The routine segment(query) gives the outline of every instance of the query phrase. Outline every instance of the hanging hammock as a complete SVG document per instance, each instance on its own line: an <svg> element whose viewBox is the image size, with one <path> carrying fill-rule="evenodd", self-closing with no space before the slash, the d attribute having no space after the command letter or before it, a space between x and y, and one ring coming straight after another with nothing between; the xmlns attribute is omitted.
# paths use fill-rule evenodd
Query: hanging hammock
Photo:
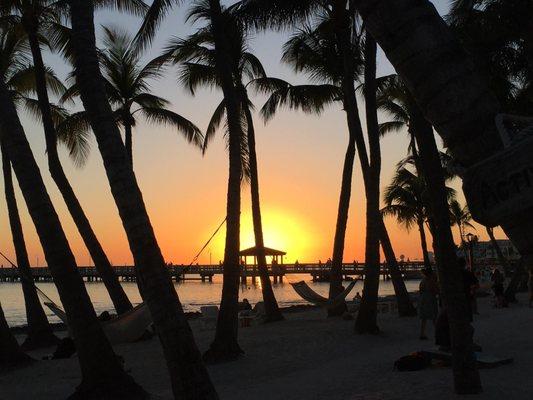
<svg viewBox="0 0 533 400"><path fill-rule="evenodd" d="M290 283L293 288L297 294L305 300L311 303L327 309L334 308L341 304L346 298L357 282L357 280L353 280L348 286L345 290L333 299L329 299L324 297L317 293L307 285L304 281L300 281L296 283Z"/></svg>
<svg viewBox="0 0 533 400"><path fill-rule="evenodd" d="M103 330L111 344L128 343L134 342L140 339L152 322L151 315L149 309L145 303L141 303L132 309L109 320L101 323ZM61 308L54 303L47 301L43 303L68 327L67 315ZM72 337L72 335L69 327L69 332Z"/></svg>

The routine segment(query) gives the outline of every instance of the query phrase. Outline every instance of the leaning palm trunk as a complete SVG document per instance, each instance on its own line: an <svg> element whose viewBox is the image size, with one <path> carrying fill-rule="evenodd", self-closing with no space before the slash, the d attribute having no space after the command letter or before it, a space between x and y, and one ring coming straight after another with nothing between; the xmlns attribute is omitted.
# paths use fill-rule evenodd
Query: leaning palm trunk
<svg viewBox="0 0 533 400"><path fill-rule="evenodd" d="M368 35L365 41L365 73L365 87L364 91L368 138L370 157L367 170L364 174L366 199L366 235L365 258L365 279L361 304L355 325L356 333L375 333L379 331L377 324L377 308L379 285L380 263L380 254L379 249L382 218L380 211L380 192L379 187L381 166L380 137L377 113L376 90L376 59L377 47L376 42Z"/></svg>
<svg viewBox="0 0 533 400"><path fill-rule="evenodd" d="M50 346L55 344L59 341L54 335L45 313L38 297L31 270L27 251L21 222L14 190L10 161L2 145L2 162L5 194L10 226L12 235L24 298L27 318L28 334L26 339L22 346L24 349L29 350Z"/></svg>
<svg viewBox="0 0 533 400"><path fill-rule="evenodd" d="M27 365L33 361L32 358L25 354L20 347L16 339L11 332L8 325L2 308L0 303L0 373L10 369L20 367Z"/></svg>
<svg viewBox="0 0 533 400"><path fill-rule="evenodd" d="M270 322L282 320L283 316L280 310L272 288L272 286L268 272L264 247L264 242L260 204L259 185L258 170L255 141L255 133L252 115L248 106L248 99L245 88L241 86L240 90L242 91L244 100L242 106L245 114L247 125L247 134L249 157L250 180L251 194L252 212L255 240L255 244L258 251L257 260L265 309L265 321Z"/></svg>
<svg viewBox="0 0 533 400"><path fill-rule="evenodd" d="M240 118L239 96L233 82L229 49L222 21L220 4L218 0L209 0L213 33L215 40L216 64L226 105L227 122L229 134L229 171L227 197L227 215L222 296L220 310L218 317L215 338L209 349L204 355L204 359L210 362L216 362L234 359L243 353L238 343L238 294L239 284L240 210L241 197L240 196L242 165L241 155L243 134Z"/></svg>
<svg viewBox="0 0 533 400"><path fill-rule="evenodd" d="M57 140L54 123L52 119L45 75L45 68L36 31L30 26L26 28L28 34L35 68L36 84L39 108L41 112L45 135L49 170L53 179L61 194L83 240L95 264L97 270L109 294L117 313L123 313L133 308L113 269L84 212L63 170L57 150Z"/></svg>
<svg viewBox="0 0 533 400"><path fill-rule="evenodd" d="M422 219L418 218L417 224L419 232L422 252L424 265L425 268L430 268L431 266L431 262L429 258L429 254L427 244L427 240L424 223Z"/></svg>
<svg viewBox="0 0 533 400"><path fill-rule="evenodd" d="M112 192L124 226L142 287L143 297L148 306L161 342L170 376L174 397L181 399L217 399L218 397L203 364L177 294L169 276L132 169L128 163L119 130L115 123L110 105L107 100L104 81L100 71L94 33L94 14L93 2L82 0L70 0L70 6L72 25L72 44L75 61L75 71L82 101L87 112L100 150Z"/></svg>
<svg viewBox="0 0 533 400"><path fill-rule="evenodd" d="M109 398L118 397L118 393L131 394L131 398L137 398L144 393L124 371L108 341L96 316L66 237L48 194L20 122L11 95L4 82L0 82L0 131L3 146L12 164L29 212L35 226L62 303L67 314L68 320L75 342L82 374L82 383L78 390L84 394L86 398L101 398L107 391Z"/></svg>
<svg viewBox="0 0 533 400"><path fill-rule="evenodd" d="M471 324L472 313L466 296L462 273L458 261L450 223L449 209L440 159L431 125L420 114L413 122L420 151L421 163L425 174L431 205L434 242L434 247L438 261L438 272L440 288L449 319L452 348L452 364L455 381L455 388L458 393L477 393L481 391L481 384L479 374L476 368L476 362L473 350L473 336L474 330Z"/></svg>
<svg viewBox="0 0 533 400"><path fill-rule="evenodd" d="M380 225L381 232L380 233L380 241L386 260L388 267L388 269L394 289L398 307L398 313L400 317L413 316L417 314L405 285L389 236L383 218L381 218Z"/></svg>
<svg viewBox="0 0 533 400"><path fill-rule="evenodd" d="M489 237L491 243L496 252L498 260L500 264L503 268L508 268L509 264L509 263L505 256L504 256L502 251L494 235L494 233L493 228L489 227L486 227L486 231Z"/></svg>
<svg viewBox="0 0 533 400"><path fill-rule="evenodd" d="M340 56L342 57L344 73L341 83L343 106L346 116L350 140L354 140L356 144L362 166L368 164L361 122L359 117L358 108L354 85L353 66L353 61L349 50L351 46L350 41L351 34L350 27L350 19L345 9L345 1L335 1L333 15L334 13L336 31L335 34L339 49ZM346 212L346 219L350 199L347 195L351 195L351 184L349 188L344 179L344 174L353 173L353 161L351 170L349 167L350 156L351 150L348 146L343 173L343 186L346 190L343 194L341 186L341 196L339 206L339 212L335 240L337 251L336 253L334 248L335 263L332 262L331 278L329 294L330 299L336 298L342 291L342 262L344 247L343 242L341 247L341 240L345 234L345 226L339 225L339 221L342 222L345 217L340 214ZM363 175L367 172L363 167ZM364 154L360 152L364 149ZM337 309L341 311L341 306ZM353 152L355 155L355 148Z"/></svg>
<svg viewBox="0 0 533 400"><path fill-rule="evenodd" d="M335 299L344 289L342 285L342 264L344 251L346 231L351 194L351 188L354 164L356 150L355 145L355 136L350 134L344 162L338 211L337 218L334 241L332 264L330 274L330 278L329 299ZM346 310L346 303L342 302L339 306L328 309L328 316L335 316L342 315Z"/></svg>

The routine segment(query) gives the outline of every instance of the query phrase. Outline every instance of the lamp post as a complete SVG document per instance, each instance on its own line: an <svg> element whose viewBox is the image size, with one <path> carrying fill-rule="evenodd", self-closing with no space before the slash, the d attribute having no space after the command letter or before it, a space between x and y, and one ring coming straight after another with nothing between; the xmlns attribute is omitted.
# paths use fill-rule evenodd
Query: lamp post
<svg viewBox="0 0 533 400"><path fill-rule="evenodd" d="M469 259L470 269L473 273L474 271L474 246L478 241L478 236L471 233L468 233L465 235L466 239L466 243L468 244L469 254Z"/></svg>

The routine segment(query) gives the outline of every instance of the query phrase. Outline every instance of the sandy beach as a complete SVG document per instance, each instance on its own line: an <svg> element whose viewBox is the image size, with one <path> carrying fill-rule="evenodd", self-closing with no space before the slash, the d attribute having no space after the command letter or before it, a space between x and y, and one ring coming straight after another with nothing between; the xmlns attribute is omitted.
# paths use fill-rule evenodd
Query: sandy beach
<svg viewBox="0 0 533 400"><path fill-rule="evenodd" d="M316 399L375 400L406 399L434 400L459 398L453 394L451 369L443 367L433 367L419 372L400 372L392 370L394 360L413 351L435 349L432 343L418 340L418 318L402 319L393 314L380 314L379 319L383 333L377 336L361 336L353 334L353 321L325 318L325 312L318 308L305 311L286 313L286 321L240 329L240 343L247 354L238 361L209 367L209 371L222 399L240 400L255 399L311 400ZM530 337L533 330L533 310L526 307L525 296L520 296L520 303L505 309L492 309L489 298L480 299L480 315L475 317L476 341L483 346L484 353L515 358L513 364L480 371L485 392L472 398L489 399L530 399L533 388L531 373L533 369L533 344ZM40 361L29 367L0 376L0 400L18 400L31 399L54 400L66 398L80 381L77 359L73 358L68 360ZM170 387L159 341L155 338L145 342L115 346L116 352L125 358L126 367L139 383L157 399L171 399ZM200 349L206 350L215 331L197 319L190 322ZM50 349L32 353L36 359L52 351Z"/></svg>

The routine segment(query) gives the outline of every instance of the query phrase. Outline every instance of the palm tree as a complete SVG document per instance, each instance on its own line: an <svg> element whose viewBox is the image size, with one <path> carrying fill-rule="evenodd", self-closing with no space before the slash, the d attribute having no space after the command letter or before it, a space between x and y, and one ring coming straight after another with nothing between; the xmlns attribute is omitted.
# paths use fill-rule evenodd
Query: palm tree
<svg viewBox="0 0 533 400"><path fill-rule="evenodd" d="M52 330L38 297L34 284L24 238L13 185L10 162L6 153L0 143L2 150L2 160L5 194L12 236L19 268L24 296L28 328L28 335L22 346L26 349L32 349L48 346L57 343L57 338L53 335ZM28 46L24 37L16 30L2 30L0 32L0 75L10 90L13 97L20 107L24 107L31 111L35 109L35 101L26 95L34 90L34 70L27 57ZM61 84L52 73L47 73L48 82L56 83L55 88Z"/></svg>
<svg viewBox="0 0 533 400"><path fill-rule="evenodd" d="M409 88L421 109L421 116L426 117L446 143L456 163L466 168L489 157L502 148L502 143L493 121L501 106L480 76L466 53L429 1L407 0L399 2L380 2L376 0L358 0L357 7L366 25ZM476 393L482 390L471 351L472 330L464 298L450 295L459 291L456 283L461 280L456 260L451 251L452 244L449 235L445 234L442 239L446 246L448 267L439 273L443 296L450 316L454 363L455 388L457 393ZM530 255L533 244L528 232L531 224L531 213L517 210L502 225L513 242L519 244L519 252ZM444 214L449 218L449 212L441 209L438 216L444 220ZM416 39L424 37L422 41Z"/></svg>
<svg viewBox="0 0 533 400"><path fill-rule="evenodd" d="M77 83L82 101L87 112L100 150L113 196L123 223L133 255L144 299L148 306L161 342L168 369L175 398L192 399L217 399L218 397L205 368L175 289L171 282L146 209L132 169L128 162L120 132L115 122L112 110L107 98L105 81L99 69L99 60L95 41L94 22L94 4L83 0L69 0L72 25L72 38L71 42Z"/></svg>
<svg viewBox="0 0 533 400"><path fill-rule="evenodd" d="M456 200L454 199L450 201L450 218L452 226L457 226L459 231L460 239L460 246L464 248L465 240L465 227L474 228L470 221L473 219L470 213L466 204L463 206Z"/></svg>
<svg viewBox="0 0 533 400"><path fill-rule="evenodd" d="M238 343L238 294L240 267L239 263L240 231L241 179L243 175L243 152L248 150L243 124L241 107L242 97L235 85L233 62L239 58L232 55L231 37L225 29L231 26L232 16L222 8L218 0L199 0L193 2L187 17L194 22L203 21L207 24L200 29L197 38L203 39L206 35L214 39L212 45L216 77L210 76L210 82L217 82L223 93L228 134L229 164L229 172L227 196L226 231L222 296L215 337L209 349L204 355L205 361L214 362L235 359L243 353ZM169 9L180 1L162 1L153 2L137 36L137 45L144 46L152 40L156 28Z"/></svg>
<svg viewBox="0 0 533 400"><path fill-rule="evenodd" d="M46 79L46 69L43 59L41 49L42 38L47 36L54 37L59 34L58 26L60 21L60 17L65 11L66 3L62 1L41 0L3 1L0 8L1 19L12 26L20 26L26 34L28 39L35 69L35 79L39 110L43 124L45 137L49 171L65 202L69 211L104 283L117 312L121 313L130 310L132 306L112 268L111 264L95 234L85 213L64 171L60 161L57 146L56 124L54 122L49 99L49 92L51 88Z"/></svg>
<svg viewBox="0 0 533 400"><path fill-rule="evenodd" d="M78 271L74 257L56 212L47 193L45 186L18 117L12 94L3 79L0 82L0 130L2 134L2 146L12 164L29 212L35 226L62 303L68 316L69 326L74 338L84 383L76 390L89 398L100 398L105 394L111 396L118 393L131 395L133 399L145 394L124 371L107 339L97 318L81 277Z"/></svg>
<svg viewBox="0 0 533 400"><path fill-rule="evenodd" d="M340 101L344 102L346 111L348 102L343 101L343 92L340 86L343 68L335 43L336 39L332 33L332 20L324 17L316 27L307 26L295 33L285 46L283 60L291 64L297 72L306 72L316 84L294 86L278 79L258 79L254 84L256 90L271 95L261 110L265 121L269 120L280 106L295 109L301 109L307 113L320 114L326 105ZM342 272L341 273L345 234L351 191L352 174L356 143L360 151L366 152L360 120L348 125L350 135L345 158L334 244L332 268L330 283L330 296L336 296L341 289ZM385 225L379 215L377 229L386 256L397 297L400 315L413 315L414 311L400 273ZM359 75L362 65L362 57L357 45L353 44L354 59L359 61L355 66L354 79ZM365 171L369 168L367 157L363 157L362 164ZM343 306L329 314L334 315L343 312ZM379 152L373 141L373 154ZM379 157L374 157L375 165L379 166ZM368 174L365 179L372 180Z"/></svg>
<svg viewBox="0 0 533 400"><path fill-rule="evenodd" d="M34 360L23 352L9 328L2 308L0 303L0 371L5 371L9 369L26 366Z"/></svg>
<svg viewBox="0 0 533 400"><path fill-rule="evenodd" d="M250 180L253 223L256 248L258 249L257 261L265 307L265 321L269 322L283 319L273 292L268 272L265 253L260 204L258 171L255 144L255 133L253 119L251 111L252 105L248 97L247 86L255 80L265 78L266 74L260 61L247 48L247 34L241 22L226 11L227 17L227 25L225 29L233 58L232 65L234 84L240 93L242 118L245 122L247 134L246 140L247 148L243 150L243 176L247 176ZM185 40L178 39L173 41L167 46L166 55L175 63L182 63L180 74L180 80L190 91L193 96L198 85L219 86L219 80L217 76L215 51L213 47L214 39L209 31L203 30ZM226 110L224 98L216 109L210 120L205 139L204 150L218 129L225 116Z"/></svg>
<svg viewBox="0 0 533 400"><path fill-rule="evenodd" d="M405 167L400 163L391 182L384 192L384 200L385 206L383 210L384 215L394 216L408 231L414 226L418 227L424 263L427 269L431 264L428 253L427 241L425 231L425 225L427 218L427 214L426 205L424 201L425 183L424 179L418 176Z"/></svg>
<svg viewBox="0 0 533 400"><path fill-rule="evenodd" d="M113 28L103 27L103 36L104 49L100 52L102 72L106 81L106 86L109 100L114 110L116 122L124 129L126 151L129 162L133 167L132 129L137 123L137 116L142 115L148 122L171 126L181 133L187 141L201 147L203 143L203 136L199 128L187 119L169 109L170 101L151 93L149 81L161 77L163 60L159 57L149 61L143 66L139 66L143 52L141 48L132 46L132 39L127 33ZM73 115L58 127L59 136L68 136L70 132L76 132L90 128L86 111L81 111ZM79 95L78 86L74 83L60 100L65 102Z"/></svg>
<svg viewBox="0 0 533 400"><path fill-rule="evenodd" d="M58 343L58 339L54 334L38 297L32 275L21 223L14 191L11 170L11 165L7 155L2 146L2 165L6 200L13 242L17 259L17 264L19 269L25 304L28 329L27 337L22 345L24 349L31 350L43 347L48 347Z"/></svg>

